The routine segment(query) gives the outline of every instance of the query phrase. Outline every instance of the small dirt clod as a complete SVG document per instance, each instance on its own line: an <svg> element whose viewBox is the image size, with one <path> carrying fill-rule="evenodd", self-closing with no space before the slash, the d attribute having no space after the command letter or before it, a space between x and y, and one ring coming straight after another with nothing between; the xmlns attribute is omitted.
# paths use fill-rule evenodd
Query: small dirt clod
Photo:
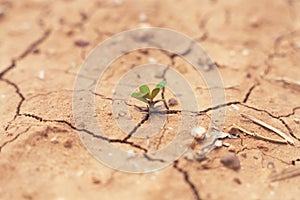
<svg viewBox="0 0 300 200"><path fill-rule="evenodd" d="M240 167L240 162L238 158L235 153L228 153L221 158L221 163L226 167L234 170L237 171L239 170L241 166Z"/></svg>
<svg viewBox="0 0 300 200"><path fill-rule="evenodd" d="M80 47L85 47L89 45L90 43L88 41L84 40L77 40L73 43L77 46Z"/></svg>
<svg viewBox="0 0 300 200"><path fill-rule="evenodd" d="M63 144L65 148L72 148L72 141L68 140L63 143Z"/></svg>
<svg viewBox="0 0 300 200"><path fill-rule="evenodd" d="M170 107L172 107L178 105L178 101L174 98L170 98L168 101L169 108Z"/></svg>

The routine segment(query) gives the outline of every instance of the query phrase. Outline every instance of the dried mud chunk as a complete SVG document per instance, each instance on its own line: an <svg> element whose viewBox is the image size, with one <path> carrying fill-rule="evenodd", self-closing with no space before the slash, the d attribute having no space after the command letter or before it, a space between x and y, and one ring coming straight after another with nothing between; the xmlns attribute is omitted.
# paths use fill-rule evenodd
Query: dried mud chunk
<svg viewBox="0 0 300 200"><path fill-rule="evenodd" d="M65 148L72 148L72 141L68 140L66 140L63 144Z"/></svg>
<svg viewBox="0 0 300 200"><path fill-rule="evenodd" d="M89 45L90 43L88 41L84 40L77 40L73 43L77 46L80 47L85 47Z"/></svg>
<svg viewBox="0 0 300 200"><path fill-rule="evenodd" d="M93 184L101 184L100 178L99 180L97 177L92 177L92 180Z"/></svg>
<svg viewBox="0 0 300 200"><path fill-rule="evenodd" d="M174 98L170 98L168 101L168 105L171 107L178 105L178 101Z"/></svg>
<svg viewBox="0 0 300 200"><path fill-rule="evenodd" d="M233 181L238 184L241 185L242 183L240 179L238 178L234 178Z"/></svg>
<svg viewBox="0 0 300 200"><path fill-rule="evenodd" d="M241 166L240 167L240 162L237 156L235 155L237 154L232 153L228 153L221 158L221 163L226 167L234 170L237 171L239 170Z"/></svg>

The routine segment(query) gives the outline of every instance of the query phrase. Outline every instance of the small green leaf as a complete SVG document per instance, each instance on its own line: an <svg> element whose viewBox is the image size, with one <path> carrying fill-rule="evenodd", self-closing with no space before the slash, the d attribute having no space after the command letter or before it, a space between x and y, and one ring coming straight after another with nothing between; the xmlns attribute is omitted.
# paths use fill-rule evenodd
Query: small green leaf
<svg viewBox="0 0 300 200"><path fill-rule="evenodd" d="M159 93L160 89L158 88L154 88L156 89L153 89L151 94L150 97L152 99L154 99L157 94Z"/></svg>
<svg viewBox="0 0 300 200"><path fill-rule="evenodd" d="M150 90L148 86L147 85L143 85L139 87L139 88L142 94L143 93L148 93L146 94L150 93Z"/></svg>
<svg viewBox="0 0 300 200"><path fill-rule="evenodd" d="M147 93L138 93L134 92L134 94L133 92L131 96L137 98L143 98L147 96L149 94Z"/></svg>
<svg viewBox="0 0 300 200"><path fill-rule="evenodd" d="M160 82L160 83L156 85L156 88L163 89L166 84L166 81L164 81Z"/></svg>
<svg viewBox="0 0 300 200"><path fill-rule="evenodd" d="M143 95L147 95L148 94L143 94L135 93L135 92L131 94L131 96L145 103L149 103L148 102L143 96Z"/></svg>

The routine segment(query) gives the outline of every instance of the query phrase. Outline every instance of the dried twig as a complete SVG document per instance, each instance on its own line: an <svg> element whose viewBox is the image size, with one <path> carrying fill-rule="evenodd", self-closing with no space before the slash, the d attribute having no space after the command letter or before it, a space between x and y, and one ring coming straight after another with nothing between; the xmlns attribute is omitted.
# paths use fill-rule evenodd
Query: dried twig
<svg viewBox="0 0 300 200"><path fill-rule="evenodd" d="M293 80L287 77L276 77L278 78L273 78L273 80L284 83L285 84L297 87L300 87L300 81Z"/></svg>
<svg viewBox="0 0 300 200"><path fill-rule="evenodd" d="M235 124L233 124L233 128L235 128L248 135L261 139L272 142L279 143L287 144L287 141L285 140L279 139L275 139L264 136L254 132L250 132L239 126Z"/></svg>
<svg viewBox="0 0 300 200"><path fill-rule="evenodd" d="M278 181L290 178L297 176L299 176L300 174L300 167L298 166L294 167L292 167L285 169L281 172L275 174L271 176L271 180L272 182L277 181Z"/></svg>
<svg viewBox="0 0 300 200"><path fill-rule="evenodd" d="M264 122L260 120L255 118L255 117L245 114L242 113L241 116L248 119L257 124L261 126L274 132L279 135L283 138L289 143L293 145L294 145L294 140L281 131Z"/></svg>
<svg viewBox="0 0 300 200"><path fill-rule="evenodd" d="M214 89L231 89L240 90L238 88L239 84L233 84L235 85L230 85L222 87L208 87L198 86L197 89L209 90Z"/></svg>

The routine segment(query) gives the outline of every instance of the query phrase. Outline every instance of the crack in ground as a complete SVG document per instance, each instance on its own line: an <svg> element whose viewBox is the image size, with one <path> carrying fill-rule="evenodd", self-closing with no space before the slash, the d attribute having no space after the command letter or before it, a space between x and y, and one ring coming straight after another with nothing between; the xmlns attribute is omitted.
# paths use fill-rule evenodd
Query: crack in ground
<svg viewBox="0 0 300 200"><path fill-rule="evenodd" d="M15 92L17 93L20 98L20 100L17 106L15 115L14 115L13 119L9 121L7 125L4 129L6 131L7 131L9 127L13 120L14 121L20 114L20 110L22 105L25 100L25 97L24 96L20 91L19 87L14 83L9 80L2 77L0 79L1 80L15 88Z"/></svg>
<svg viewBox="0 0 300 200"><path fill-rule="evenodd" d="M16 67L17 61L19 61L23 59L28 55L34 50L35 50L38 45L39 45L47 39L51 32L50 30L46 30L43 35L43 36L38 39L28 46L25 51L16 58L11 61L12 62L10 66L9 66L0 73L0 79L2 79L2 77L14 68Z"/></svg>
<svg viewBox="0 0 300 200"><path fill-rule="evenodd" d="M25 51L18 56L17 58L13 59L11 65L9 66L0 73L0 80L3 81L14 88L15 88L15 92L17 93L20 98L20 100L17 106L16 112L13 118L7 125L4 129L7 131L12 121L14 121L20 114L20 110L22 105L25 100L25 98L23 94L21 93L20 89L17 84L9 80L4 78L4 77L6 74L17 66L17 61L19 61L23 59L28 55L34 50L36 49L38 45L39 45L46 40L49 36L51 32L50 30L46 30L43 35L43 36L38 39L28 46Z"/></svg>
<svg viewBox="0 0 300 200"><path fill-rule="evenodd" d="M261 109L251 106L241 103L239 104L241 105L248 108L259 112L263 112L270 116L272 118L279 120L286 128L291 136L295 139L299 141L300 141L300 138L295 135L292 130L288 125L282 118L284 117L280 116L276 116L269 112L269 111L262 109Z"/></svg>
<svg viewBox="0 0 300 200"><path fill-rule="evenodd" d="M244 103L248 103L247 102L252 92L255 88L255 87L259 85L259 83L254 84L251 88L250 86L250 88L246 94L242 102Z"/></svg>
<svg viewBox="0 0 300 200"><path fill-rule="evenodd" d="M293 163L289 162L288 162L284 160L274 156L268 154L261 150L260 149L261 154L267 157L273 158L274 159L282 163L287 165L291 165Z"/></svg>
<svg viewBox="0 0 300 200"><path fill-rule="evenodd" d="M201 200L201 198L197 189L196 188L195 184L190 180L190 176L189 176L188 172L178 166L178 160L175 160L173 164L173 168L174 168L179 172L183 174L185 182L186 182L192 191L194 196L196 200Z"/></svg>
<svg viewBox="0 0 300 200"><path fill-rule="evenodd" d="M98 139L100 139L106 141L110 143L116 143L127 144L131 146L141 150L145 152L143 153L147 153L148 151L148 150L132 142L126 141L119 139L111 139L107 137L99 135L97 135L94 133L86 129L77 128L77 127L73 125L69 122L64 120L55 120L43 119L43 118L33 114L24 113L19 115L27 117L29 117L37 120L41 122L53 122L60 123L64 124L68 126L72 129L77 131L84 132Z"/></svg>
<svg viewBox="0 0 300 200"><path fill-rule="evenodd" d="M158 162L165 163L166 161L162 159L158 158L153 158L149 155L147 154L148 152L149 151L145 148L132 142L122 139L113 139L103 136L97 135L94 133L86 129L81 129L74 126L69 122L64 120L55 120L43 119L43 118L36 115L25 113L22 114L22 116L29 117L37 120L41 122L53 122L60 123L64 124L68 126L72 129L77 131L84 132L98 139L100 139L106 141L110 143L115 143L126 144L138 149L142 150L144 153L143 152L143 157L152 162Z"/></svg>
<svg viewBox="0 0 300 200"><path fill-rule="evenodd" d="M8 145L10 143L14 142L14 141L20 137L20 136L28 131L30 131L28 130L32 127L27 127L25 130L19 133L9 140L4 142L0 147L0 154L2 150L6 145Z"/></svg>
<svg viewBox="0 0 300 200"><path fill-rule="evenodd" d="M128 141L137 130L147 121L148 121L149 117L150 117L150 113L148 112L141 120L129 133L123 140L124 141Z"/></svg>

